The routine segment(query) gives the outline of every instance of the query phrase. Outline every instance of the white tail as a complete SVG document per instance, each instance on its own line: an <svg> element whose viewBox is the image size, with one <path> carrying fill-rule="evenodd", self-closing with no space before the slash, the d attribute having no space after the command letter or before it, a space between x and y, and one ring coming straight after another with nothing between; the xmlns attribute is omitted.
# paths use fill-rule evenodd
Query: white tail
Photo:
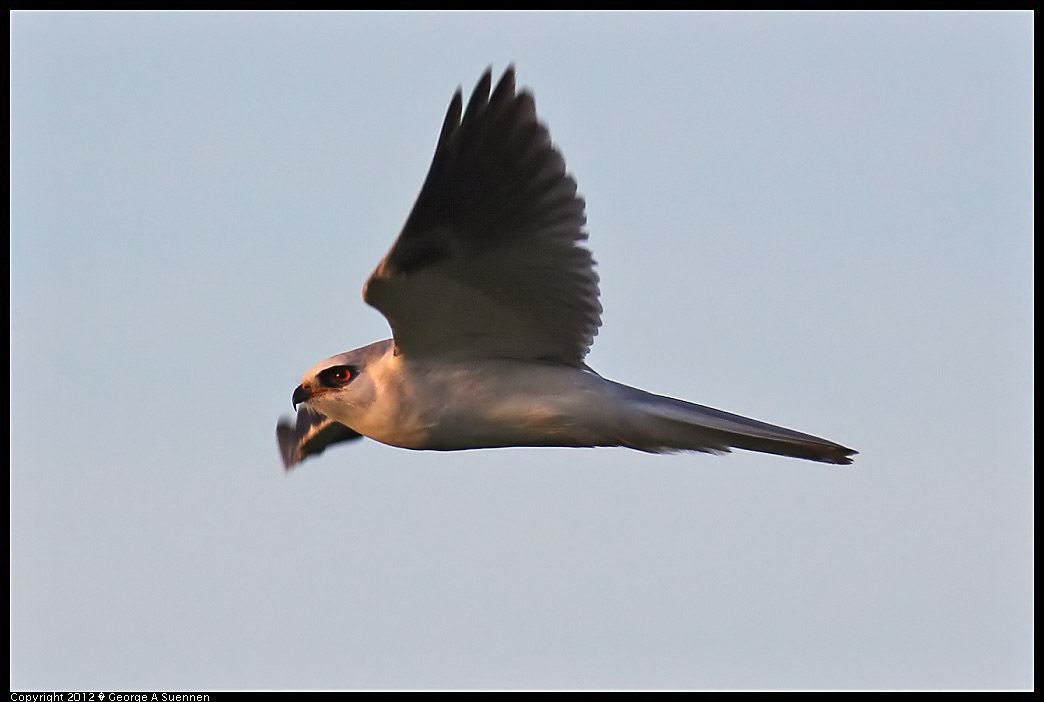
<svg viewBox="0 0 1044 702"><path fill-rule="evenodd" d="M620 444L632 448L653 452L684 450L711 452L727 452L732 448L768 453L834 464L850 464L856 451L821 438L712 408L651 393L607 380L630 409L622 425L618 427Z"/></svg>

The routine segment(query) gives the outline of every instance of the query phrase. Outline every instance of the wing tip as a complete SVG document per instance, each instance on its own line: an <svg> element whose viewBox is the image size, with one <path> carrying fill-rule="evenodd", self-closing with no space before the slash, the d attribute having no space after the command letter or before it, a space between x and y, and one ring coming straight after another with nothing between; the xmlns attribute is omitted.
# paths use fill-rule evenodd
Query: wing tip
<svg viewBox="0 0 1044 702"><path fill-rule="evenodd" d="M285 417L281 417L276 426L276 437L285 472L289 472L306 459L322 454L328 447L334 444L361 439L362 435L347 426L329 418L303 405L299 408L296 420Z"/></svg>
<svg viewBox="0 0 1044 702"><path fill-rule="evenodd" d="M295 441L294 437L295 433L293 424L285 417L281 417L278 422L276 428L276 435L285 474L291 472L302 460L299 443Z"/></svg>

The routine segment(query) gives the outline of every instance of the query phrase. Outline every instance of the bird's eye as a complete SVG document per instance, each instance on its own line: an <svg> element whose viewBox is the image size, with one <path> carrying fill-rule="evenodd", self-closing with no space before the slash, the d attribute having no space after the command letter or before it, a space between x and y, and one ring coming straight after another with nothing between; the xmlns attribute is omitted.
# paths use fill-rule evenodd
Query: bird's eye
<svg viewBox="0 0 1044 702"><path fill-rule="evenodd" d="M319 375L320 380L326 387L339 387L344 385L351 381L355 375L353 367L348 366L336 366L324 370Z"/></svg>

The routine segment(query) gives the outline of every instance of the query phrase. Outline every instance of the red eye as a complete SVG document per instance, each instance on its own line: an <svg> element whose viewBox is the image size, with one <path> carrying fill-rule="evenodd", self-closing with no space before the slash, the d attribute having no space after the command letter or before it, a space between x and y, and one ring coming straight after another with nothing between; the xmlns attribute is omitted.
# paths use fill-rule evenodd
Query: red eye
<svg viewBox="0 0 1044 702"><path fill-rule="evenodd" d="M327 387L334 388L345 385L353 379L354 375L354 369L349 366L335 366L322 371L319 375L319 379L321 384Z"/></svg>

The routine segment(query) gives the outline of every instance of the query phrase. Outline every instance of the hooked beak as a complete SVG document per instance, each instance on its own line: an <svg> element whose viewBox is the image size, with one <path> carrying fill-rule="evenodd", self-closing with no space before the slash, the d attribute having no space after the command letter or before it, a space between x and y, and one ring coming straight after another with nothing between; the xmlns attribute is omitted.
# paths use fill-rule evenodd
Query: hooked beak
<svg viewBox="0 0 1044 702"><path fill-rule="evenodd" d="M295 389L292 396L292 401L295 412L298 405L307 401L312 395L311 388L302 384Z"/></svg>

